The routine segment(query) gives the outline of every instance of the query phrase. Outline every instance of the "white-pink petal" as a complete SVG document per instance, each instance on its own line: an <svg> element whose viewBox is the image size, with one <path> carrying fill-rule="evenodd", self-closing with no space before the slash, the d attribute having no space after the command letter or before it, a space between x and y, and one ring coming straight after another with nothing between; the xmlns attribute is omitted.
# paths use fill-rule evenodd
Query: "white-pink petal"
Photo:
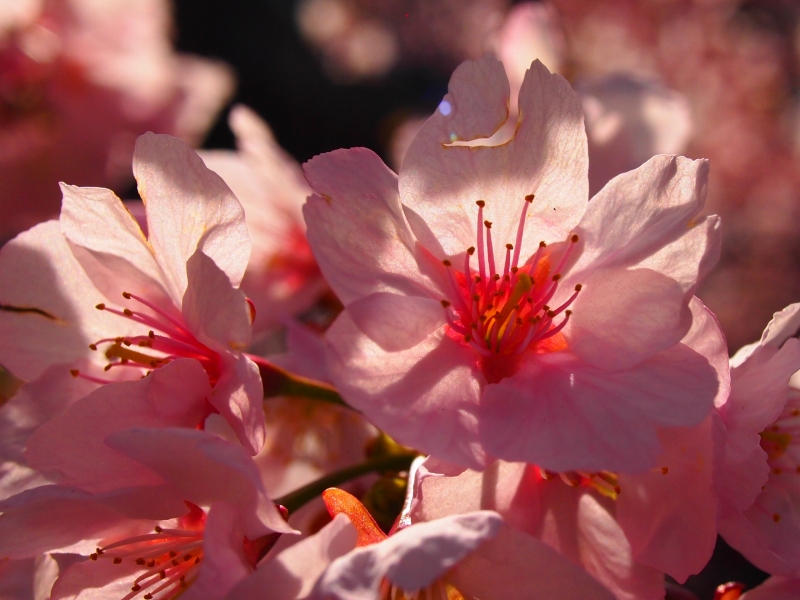
<svg viewBox="0 0 800 600"><path fill-rule="evenodd" d="M194 151L178 139L170 136L148 133L137 139L133 162L133 168L140 194L145 203L148 225L148 238L166 278L169 291L175 303L179 304L187 285L185 264L198 248L211 258L227 275L233 286L239 286L249 258L250 244L242 208L235 196L219 176L208 169Z"/></svg>

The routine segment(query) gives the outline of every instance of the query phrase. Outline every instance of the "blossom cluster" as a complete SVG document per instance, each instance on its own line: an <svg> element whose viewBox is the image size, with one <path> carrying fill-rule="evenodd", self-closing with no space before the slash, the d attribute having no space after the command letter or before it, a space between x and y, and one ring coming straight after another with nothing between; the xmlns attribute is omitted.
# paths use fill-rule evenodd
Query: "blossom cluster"
<svg viewBox="0 0 800 600"><path fill-rule="evenodd" d="M299 168L278 146L267 126L245 106L231 112L238 151L195 152L178 138L148 132L136 140L132 166L144 210L135 216L111 190L62 184L61 216L25 231L0 248L0 363L21 381L0 411L0 580L14 598L146 600L189 599L661 599L667 594L665 575L681 584L709 563L718 535L773 578L745 594L736 585L720 590L720 599L800 598L800 447L794 439L800 419L800 303L777 313L760 339L729 358L725 337L714 315L694 294L721 254L721 219L704 215L709 162L660 153L634 169L616 173L590 197L590 154L584 118L586 104L565 79L535 60L512 88L502 62L489 55L459 65L437 110L420 126L396 174L370 149L342 149L315 157Z"/></svg>

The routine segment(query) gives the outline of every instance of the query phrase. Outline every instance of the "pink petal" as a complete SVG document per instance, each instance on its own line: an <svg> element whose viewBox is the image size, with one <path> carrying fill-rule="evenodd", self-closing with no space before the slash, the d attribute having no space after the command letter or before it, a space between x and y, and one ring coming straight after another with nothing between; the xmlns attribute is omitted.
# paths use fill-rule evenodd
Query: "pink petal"
<svg viewBox="0 0 800 600"><path fill-rule="evenodd" d="M694 425L707 415L719 387L718 375L707 359L683 344L678 344L632 368L620 371L605 371L583 363L568 351L530 356L514 376L487 386L482 397L480 409L480 435L487 452L504 459L525 461L555 472L574 470L639 472L653 466L660 450L655 428L662 426Z"/></svg>
<svg viewBox="0 0 800 600"><path fill-rule="evenodd" d="M40 378L22 387L0 410L0 492L0 499L4 499L26 489L51 482L44 475L28 467L23 452L30 437L37 428L64 412L71 404L93 391L99 385L85 379L73 377L66 366L57 365L44 372Z"/></svg>
<svg viewBox="0 0 800 600"><path fill-rule="evenodd" d="M184 498L198 505L207 506L219 501L224 501L236 508L242 522L243 534L252 539L271 532L294 533L294 529L288 526L266 494L259 472L255 464L242 447L201 431L185 429L129 429L108 437L107 445L148 467L180 491Z"/></svg>
<svg viewBox="0 0 800 600"><path fill-rule="evenodd" d="M118 565L110 561L95 561L87 560L72 565L65 570L56 581L49 596L50 600L105 600L109 598L122 598L131 592L132 583L144 570L133 563Z"/></svg>
<svg viewBox="0 0 800 600"><path fill-rule="evenodd" d="M778 312L774 313L773 318L767 325L760 341L761 345L768 346L778 347L782 346L787 339L796 336L800 327L800 303L796 303L790 305Z"/></svg>
<svg viewBox="0 0 800 600"><path fill-rule="evenodd" d="M269 590L270 600L293 600L307 597L318 579L332 561L355 549L356 536L355 531L346 516L340 514L313 536L308 537L281 552L273 558L262 561L254 574L234 588L227 596L225 600L262 600L265 590Z"/></svg>
<svg viewBox="0 0 800 600"><path fill-rule="evenodd" d="M70 546L82 540L100 539L113 529L130 524L130 519L147 519L151 528L152 522L182 515L186 512L186 507L181 498L166 486L151 486L120 490L104 494L95 494L65 486L44 486L22 493L0 503L0 557L20 558L31 557Z"/></svg>
<svg viewBox="0 0 800 600"><path fill-rule="evenodd" d="M239 286L250 254L250 245L242 207L220 177L205 167L201 159L184 143L170 136L148 133L137 139L133 162L133 168L141 196L145 202L148 219L149 239L159 263L166 276L170 294L175 302L179 303L187 286L186 263L198 247L226 273L233 287Z"/></svg>
<svg viewBox="0 0 800 600"><path fill-rule="evenodd" d="M581 562L591 575L612 591L618 599L635 600L662 600L664 592L663 573L655 569L637 563L632 556L632 551L622 529L607 509L594 497L588 494L581 494L578 500L576 516L577 551Z"/></svg>
<svg viewBox="0 0 800 600"><path fill-rule="evenodd" d="M332 562L317 584L310 598L336 598L346 600L374 600L383 577L407 592L413 592L430 585L487 540L494 538L499 532L502 522L496 513L489 511L481 511L418 524L402 529L382 542L359 548Z"/></svg>
<svg viewBox="0 0 800 600"><path fill-rule="evenodd" d="M775 576L770 578L760 585L742 595L741 600L796 600L800 595L800 579L793 578L789 579Z"/></svg>
<svg viewBox="0 0 800 600"><path fill-rule="evenodd" d="M660 431L659 436L664 450L654 470L635 476L620 474L618 482L622 491L617 499L617 519L631 545L634 558L639 562L652 566L667 573L681 583L690 575L699 572L711 557L716 543L718 503L714 483L715 449L710 415L703 423L692 428L676 428Z"/></svg>
<svg viewBox="0 0 800 600"><path fill-rule="evenodd" d="M118 317L95 309L96 304L105 300L104 296L95 288L75 258L60 231L58 222L52 221L39 225L18 236L0 249L0 363L22 379L33 380L52 364L62 364L90 354L88 344L107 336L109 330L114 331L113 324L122 320Z"/></svg>
<svg viewBox="0 0 800 600"><path fill-rule="evenodd" d="M135 219L122 202L112 191L100 188L84 188L62 184L63 201L60 222L62 232L73 247L74 254L97 288L111 299L119 299L121 293L125 291L155 300L167 296L167 291L162 285L164 275L148 242ZM168 305L172 302L158 302Z"/></svg>
<svg viewBox="0 0 800 600"><path fill-rule="evenodd" d="M391 292L426 296L426 290L436 288L421 271L417 256L419 251L399 201L396 177L372 151L361 148L340 150L317 156L303 166L311 187L319 194L310 197L304 208L309 243L324 275L338 296L346 305L358 298L377 292Z"/></svg>
<svg viewBox="0 0 800 600"><path fill-rule="evenodd" d="M731 380L727 342L716 317L697 297L693 297L689 303L689 307L693 314L692 326L681 342L708 360L710 365L716 370L719 385L716 397L714 399L714 406L721 406L728 398L731 391Z"/></svg>
<svg viewBox="0 0 800 600"><path fill-rule="evenodd" d="M506 243L514 243L525 196L535 194L535 199L530 207L521 249L523 261L532 255L540 241L562 241L577 223L585 208L588 197L588 161L582 109L578 97L563 77L552 75L538 60L532 64L521 87L519 102L521 115L513 139L499 146L451 145L452 142L487 138L502 126L508 115L508 83L501 63L489 55L477 61L463 63L452 75L448 93L433 116L426 122L408 150L400 174L400 195L403 203L415 211L437 236L446 255L454 256L475 245L477 200L486 200L485 218L494 223L492 230L496 256L504 255Z"/></svg>
<svg viewBox="0 0 800 600"><path fill-rule="evenodd" d="M578 227L584 246L583 254L571 272L575 274L589 268L629 267L639 264L664 246L685 234L694 217L703 207L706 195L708 175L708 163L704 160L693 161L682 157L660 155L654 157L637 169L614 178L592 199Z"/></svg>
<svg viewBox="0 0 800 600"><path fill-rule="evenodd" d="M217 600L222 598L240 582L246 579L253 571L246 561L243 551L243 536L238 520L237 508L225 502L216 502L210 508L206 522L203 539L203 558L202 567L196 580L181 596L184 600Z"/></svg>
<svg viewBox="0 0 800 600"><path fill-rule="evenodd" d="M25 454L30 466L43 471L55 471L64 483L99 492L139 485L153 485L161 483L161 479L145 468L106 446L104 440L112 433L133 427L196 427L206 414L206 397L210 391L207 375L198 362L192 359L178 359L154 371L145 379L104 385L70 406L64 413L41 426L29 439Z"/></svg>
<svg viewBox="0 0 800 600"><path fill-rule="evenodd" d="M469 470L455 476L422 475L416 488L415 499L412 509L412 522L435 520L448 515L480 510L492 510L501 514L505 523L517 529L533 535L539 532L542 507L536 488L526 484L531 475L528 464L495 461L480 472ZM429 458L423 466L427 466Z"/></svg>
<svg viewBox="0 0 800 600"><path fill-rule="evenodd" d="M586 572L540 541L531 536L504 525L496 537L486 542L454 568L448 579L462 594L484 600L506 600L510 598L522 600L551 600L555 598L566 600L611 600L615 597Z"/></svg>
<svg viewBox="0 0 800 600"><path fill-rule="evenodd" d="M221 355L222 374L207 399L215 407L233 429L244 447L253 455L259 453L265 443L266 429L263 405L263 384L258 368L250 358L243 354L237 356Z"/></svg>
<svg viewBox="0 0 800 600"><path fill-rule="evenodd" d="M399 442L457 463L478 468L483 467L485 456L477 441L477 412L482 376L477 369L474 350L452 340L439 330L417 345L401 352L387 352L360 331L345 311L325 335L330 347L329 368L336 387L347 401L363 412L372 423L385 431Z"/></svg>
<svg viewBox="0 0 800 600"><path fill-rule="evenodd" d="M0 598L11 600L14 599L29 599L34 598L34 589L35 563L34 559L25 559L27 560L13 561L7 560L0 562Z"/></svg>
<svg viewBox="0 0 800 600"><path fill-rule="evenodd" d="M422 342L431 334L445 324L445 312L440 303L433 299L414 296L407 296L383 292L378 292L354 301L347 307L348 315L358 327L384 350L388 352L396 352L410 349Z"/></svg>
<svg viewBox="0 0 800 600"><path fill-rule="evenodd" d="M582 360L593 366L609 370L627 369L660 352L676 345L691 327L692 317L684 290L672 279L652 270L639 268L635 269L601 269L584 275L582 281L584 286L571 308L573 312L566 335L570 349Z"/></svg>
<svg viewBox="0 0 800 600"><path fill-rule="evenodd" d="M232 286L228 277L211 258L198 249L187 261L186 268L188 284L182 299L182 310L185 321L197 339L204 344L220 352L243 351L249 346L252 332L249 309L244 294Z"/></svg>

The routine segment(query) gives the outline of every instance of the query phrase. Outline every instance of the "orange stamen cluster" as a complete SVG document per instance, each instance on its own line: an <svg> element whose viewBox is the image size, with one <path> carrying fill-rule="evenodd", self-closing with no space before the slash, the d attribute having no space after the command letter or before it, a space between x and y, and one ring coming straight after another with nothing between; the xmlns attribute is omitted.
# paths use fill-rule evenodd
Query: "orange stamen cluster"
<svg viewBox="0 0 800 600"><path fill-rule="evenodd" d="M581 289L581 284L575 286L573 294L559 306L554 308L549 305L558 290L561 273L579 239L577 235L570 236L567 247L551 277L550 260L545 241L541 242L535 254L523 265L519 265L521 247L527 211L535 196L529 194L525 199L517 233L516 244L506 243L506 254L502 274L497 268L491 234L492 223L483 219L484 201L478 200L477 246L466 249L463 271L456 270L450 260L443 260L450 281L451 297L441 300L451 330L482 355L488 357L494 354L518 355L539 342L557 335L568 323L571 313L568 307L573 303ZM477 254L477 269L473 269L470 259Z"/></svg>
<svg viewBox="0 0 800 600"><path fill-rule="evenodd" d="M621 493L621 488L618 483L618 477L615 473L608 471L591 472L583 471L572 471L560 473L556 473L537 467L537 475L542 479L548 481L560 479L564 483L571 487L591 487L598 491L599 493L612 499L616 499Z"/></svg>

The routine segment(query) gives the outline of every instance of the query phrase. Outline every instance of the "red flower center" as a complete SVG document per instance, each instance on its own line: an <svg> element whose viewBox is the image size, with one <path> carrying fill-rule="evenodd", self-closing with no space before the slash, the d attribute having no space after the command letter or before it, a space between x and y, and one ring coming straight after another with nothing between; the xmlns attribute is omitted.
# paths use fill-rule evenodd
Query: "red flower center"
<svg viewBox="0 0 800 600"><path fill-rule="evenodd" d="M450 334L468 344L488 360L494 355L517 356L529 349L543 346L542 342L555 338L568 323L571 312L568 308L574 301L581 289L581 284L576 285L573 294L559 306L551 308L550 303L558 289L562 269L571 255L578 240L577 234L570 236L567 246L556 267L552 271L546 242L542 241L533 256L524 265L519 265L521 247L527 210L535 197L529 194L525 199L517 231L516 244L508 243L502 273L497 270L491 234L492 223L483 219L484 200L477 201L478 209L477 245L466 250L463 271L456 270L448 259L443 261L450 280L451 294L441 302L446 312ZM477 269L472 268L472 257L477 254ZM551 350L563 346L563 340L559 340Z"/></svg>

